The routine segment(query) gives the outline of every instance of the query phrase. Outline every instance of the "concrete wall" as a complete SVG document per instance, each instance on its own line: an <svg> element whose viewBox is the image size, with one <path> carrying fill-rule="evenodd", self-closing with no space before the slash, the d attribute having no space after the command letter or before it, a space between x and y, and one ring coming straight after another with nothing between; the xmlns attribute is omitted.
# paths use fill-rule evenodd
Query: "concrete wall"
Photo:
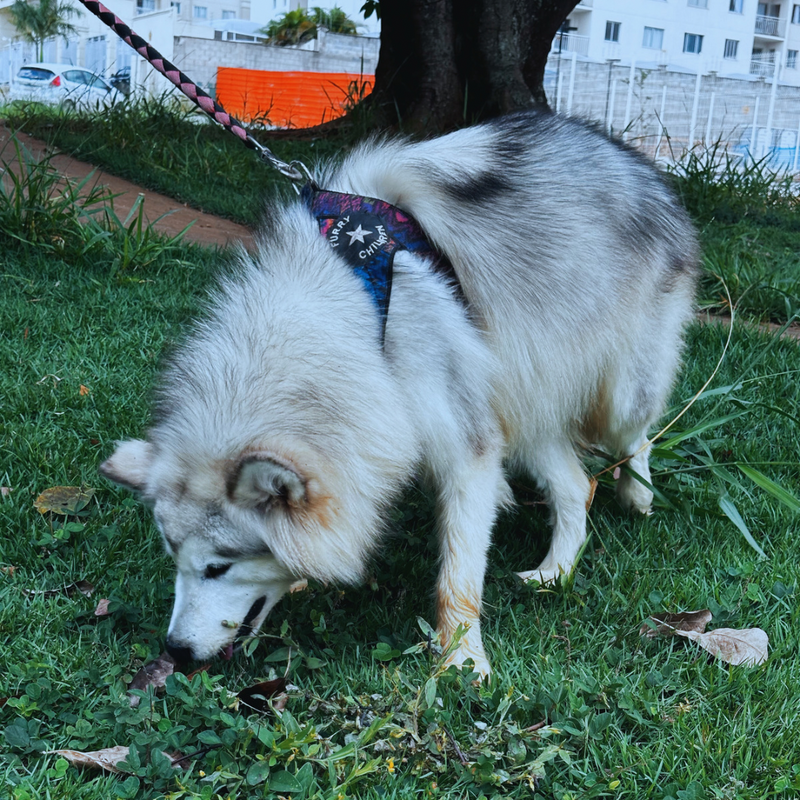
<svg viewBox="0 0 800 800"><path fill-rule="evenodd" d="M258 44L237 43L188 37L176 37L173 52L173 62L188 76L209 93L213 94L217 67L235 67L247 69L276 71L339 72L374 75L378 57L379 39L341 35L324 32L317 41L315 49L299 49Z"/></svg>

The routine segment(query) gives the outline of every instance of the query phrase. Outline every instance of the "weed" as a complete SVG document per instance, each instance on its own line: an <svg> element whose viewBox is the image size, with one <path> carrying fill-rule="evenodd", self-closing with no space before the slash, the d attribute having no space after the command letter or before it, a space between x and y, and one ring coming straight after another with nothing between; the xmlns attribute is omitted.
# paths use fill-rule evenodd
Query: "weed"
<svg viewBox="0 0 800 800"><path fill-rule="evenodd" d="M112 277L130 270L159 269L178 256L178 246L185 230L170 238L155 231L156 222L146 223L143 196L139 197L124 221L114 211L114 197L104 186L92 185L93 174L77 182L61 175L52 163L52 155L37 158L13 136L14 160L0 160L0 240L4 239L13 246L34 247L39 251L75 262L93 262L107 265L107 276Z"/></svg>

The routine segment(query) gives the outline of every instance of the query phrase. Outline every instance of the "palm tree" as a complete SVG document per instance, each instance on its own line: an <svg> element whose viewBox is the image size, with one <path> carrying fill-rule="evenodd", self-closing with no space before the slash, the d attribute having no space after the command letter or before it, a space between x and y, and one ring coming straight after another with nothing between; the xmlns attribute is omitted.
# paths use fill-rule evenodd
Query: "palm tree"
<svg viewBox="0 0 800 800"><path fill-rule="evenodd" d="M327 28L330 32L344 34L353 35L357 34L357 25L354 21L347 17L346 13L337 5L328 10L318 7L313 7L311 18L317 25L321 25Z"/></svg>
<svg viewBox="0 0 800 800"><path fill-rule="evenodd" d="M329 10L314 6L310 15L305 9L300 8L287 12L281 17L270 22L268 26L260 31L269 36L268 43L281 46L298 45L310 40L317 38L317 30L319 26L323 26L334 33L340 33L353 35L357 34L357 24L349 18L341 8L335 6Z"/></svg>
<svg viewBox="0 0 800 800"><path fill-rule="evenodd" d="M36 45L38 61L42 61L44 57L43 49L45 40L57 36L62 36L66 41L68 36L77 33L77 29L68 20L74 16L78 16L82 13L67 0L41 0L35 5L27 0L15 0L10 9L10 13L15 26L23 39Z"/></svg>

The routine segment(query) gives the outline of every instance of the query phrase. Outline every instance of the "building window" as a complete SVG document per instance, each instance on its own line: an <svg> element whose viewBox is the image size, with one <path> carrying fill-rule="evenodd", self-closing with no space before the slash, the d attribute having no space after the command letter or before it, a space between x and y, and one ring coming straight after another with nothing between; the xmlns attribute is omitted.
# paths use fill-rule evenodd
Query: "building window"
<svg viewBox="0 0 800 800"><path fill-rule="evenodd" d="M743 0L730 0L729 9L730 12L734 13L743 14Z"/></svg>
<svg viewBox="0 0 800 800"><path fill-rule="evenodd" d="M235 19L236 17L236 13L235 11L227 10L223 10L222 13L222 18L223 20L228 19Z"/></svg>
<svg viewBox="0 0 800 800"><path fill-rule="evenodd" d="M645 48L660 50L662 49L663 41L664 29L649 27L645 26L642 46Z"/></svg>
<svg viewBox="0 0 800 800"><path fill-rule="evenodd" d="M181 15L181 2L177 2L173 0L170 3L170 7L175 9L177 15Z"/></svg>
<svg viewBox="0 0 800 800"><path fill-rule="evenodd" d="M684 37L684 41L683 52L687 53L700 54L702 49L703 36L701 35L686 33Z"/></svg>
<svg viewBox="0 0 800 800"><path fill-rule="evenodd" d="M800 24L800 5L794 4L792 9L791 18L791 22L795 24Z"/></svg>
<svg viewBox="0 0 800 800"><path fill-rule="evenodd" d="M787 50L787 57L786 64L787 68L793 69L797 69L797 64L798 50Z"/></svg>
<svg viewBox="0 0 800 800"><path fill-rule="evenodd" d="M691 7L703 8L707 8L708 4L708 0L688 0L688 5Z"/></svg>
<svg viewBox="0 0 800 800"><path fill-rule="evenodd" d="M151 12L155 10L155 0L136 0L136 14L142 14Z"/></svg>
<svg viewBox="0 0 800 800"><path fill-rule="evenodd" d="M737 59L738 46L739 42L738 40L734 40L726 39L724 49L724 59Z"/></svg>
<svg viewBox="0 0 800 800"><path fill-rule="evenodd" d="M207 7L203 6L193 6L193 17L196 19L207 19L208 15L208 11Z"/></svg>
<svg viewBox="0 0 800 800"><path fill-rule="evenodd" d="M619 37L621 22L606 21L605 37L605 41L612 42L619 42Z"/></svg>

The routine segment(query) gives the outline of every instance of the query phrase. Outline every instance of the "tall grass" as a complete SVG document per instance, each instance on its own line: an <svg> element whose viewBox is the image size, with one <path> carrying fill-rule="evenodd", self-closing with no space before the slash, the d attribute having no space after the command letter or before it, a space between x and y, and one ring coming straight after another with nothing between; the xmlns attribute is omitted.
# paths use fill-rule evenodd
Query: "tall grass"
<svg viewBox="0 0 800 800"><path fill-rule="evenodd" d="M9 123L109 172L208 212L252 226L258 224L266 196L292 192L286 180L275 171L262 164L236 137L210 121L206 115L171 95L166 94L155 98L138 96L113 106L101 115L65 114L58 109L42 106L12 107L6 112ZM299 142L281 139L267 143L277 156L287 162L299 159L309 161L338 156L351 139L348 134L338 137ZM263 134L255 129L256 138Z"/></svg>
<svg viewBox="0 0 800 800"><path fill-rule="evenodd" d="M106 264L108 277L130 270L163 267L181 255L179 244L184 232L169 238L155 231L154 224L146 222L143 197L139 198L125 218L121 219L114 210L114 195L105 187L94 184L92 173L78 182L64 176L52 165L52 156L37 157L14 136L9 143L14 153L0 152L0 241L5 239L8 245L30 247L75 262L90 261Z"/></svg>

